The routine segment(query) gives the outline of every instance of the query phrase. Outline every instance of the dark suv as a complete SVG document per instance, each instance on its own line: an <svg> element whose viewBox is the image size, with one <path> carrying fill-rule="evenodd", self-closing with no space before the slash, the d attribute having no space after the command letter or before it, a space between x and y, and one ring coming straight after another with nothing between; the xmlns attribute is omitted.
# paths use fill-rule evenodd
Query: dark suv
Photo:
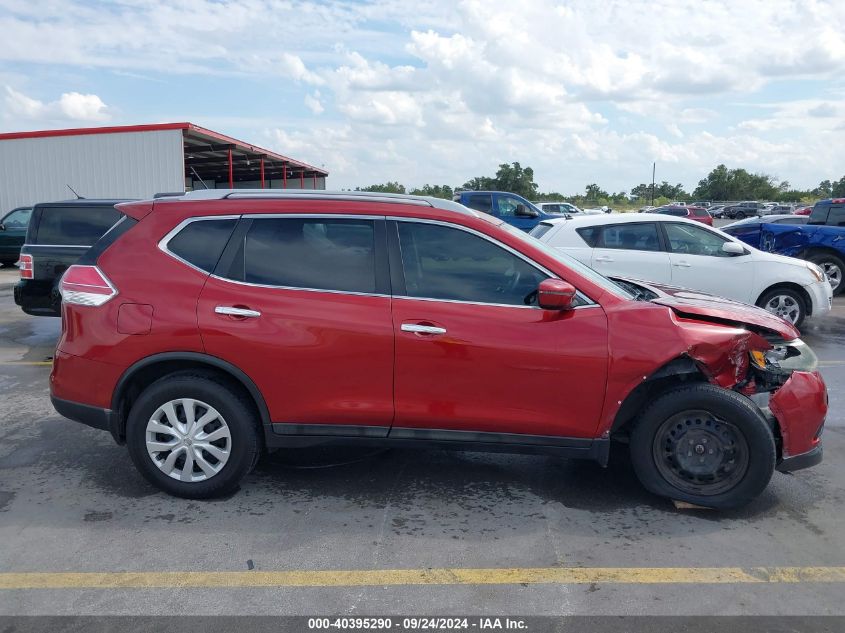
<svg viewBox="0 0 845 633"><path fill-rule="evenodd" d="M822 455L820 434L827 409L825 382L812 367L794 371L781 366L778 359L810 356L792 324L759 308L664 286L611 280L502 221L446 200L364 193L213 191L117 206L126 216L62 277L62 330L50 379L53 405L65 416L111 432L146 479L172 494L201 499L235 490L265 448L336 444L523 452L592 459L607 465L611 439L627 441L636 473L647 488L660 495L714 508L743 505L765 488L774 470L795 470L820 462Z"/></svg>
<svg viewBox="0 0 845 633"><path fill-rule="evenodd" d="M20 251L20 281L14 286L14 300L26 313L37 316L60 316L61 297L58 291L58 282L61 275L111 227L122 217L114 205L127 200L93 200L79 199L69 201L41 203L33 207L26 234L25 241Z"/></svg>

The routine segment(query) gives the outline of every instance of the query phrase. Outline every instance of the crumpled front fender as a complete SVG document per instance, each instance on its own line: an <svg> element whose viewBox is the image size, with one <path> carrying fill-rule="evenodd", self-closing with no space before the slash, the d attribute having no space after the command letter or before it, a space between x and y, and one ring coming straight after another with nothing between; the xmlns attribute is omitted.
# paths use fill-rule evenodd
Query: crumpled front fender
<svg viewBox="0 0 845 633"><path fill-rule="evenodd" d="M769 406L779 425L783 443L783 459L807 453L817 448L821 441L819 436L828 410L828 399L826 386L819 372L795 371L781 388L770 397Z"/></svg>

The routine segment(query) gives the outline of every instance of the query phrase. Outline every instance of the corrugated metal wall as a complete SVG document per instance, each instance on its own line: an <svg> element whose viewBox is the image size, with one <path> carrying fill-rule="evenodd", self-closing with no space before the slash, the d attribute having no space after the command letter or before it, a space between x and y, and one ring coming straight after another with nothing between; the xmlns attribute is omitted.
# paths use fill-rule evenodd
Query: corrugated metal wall
<svg viewBox="0 0 845 633"><path fill-rule="evenodd" d="M82 196L88 198L147 198L159 192L184 191L184 155L181 129L157 131L0 140L0 214L15 207L49 201L66 200L74 197L66 185L70 185Z"/></svg>

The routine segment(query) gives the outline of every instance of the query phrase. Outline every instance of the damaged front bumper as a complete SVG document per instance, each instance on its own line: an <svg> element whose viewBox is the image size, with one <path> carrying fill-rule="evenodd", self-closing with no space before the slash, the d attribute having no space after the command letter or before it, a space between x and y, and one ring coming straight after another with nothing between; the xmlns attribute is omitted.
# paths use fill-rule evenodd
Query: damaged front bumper
<svg viewBox="0 0 845 633"><path fill-rule="evenodd" d="M769 408L777 423L781 438L781 449L777 465L778 471L793 471L813 466L821 462L823 453L821 441L821 436L828 408L828 397L825 383L818 371L794 371L782 386L773 393L769 400Z"/></svg>

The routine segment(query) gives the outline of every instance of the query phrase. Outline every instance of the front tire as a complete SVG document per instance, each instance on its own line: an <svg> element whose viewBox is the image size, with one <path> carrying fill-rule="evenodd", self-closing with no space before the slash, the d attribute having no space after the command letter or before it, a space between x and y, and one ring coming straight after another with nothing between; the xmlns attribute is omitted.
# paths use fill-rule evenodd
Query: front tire
<svg viewBox="0 0 845 633"><path fill-rule="evenodd" d="M765 292L757 301L757 306L762 308L769 312L778 316L798 327L803 323L807 313L807 307L804 299L799 292L788 288L774 288Z"/></svg>
<svg viewBox="0 0 845 633"><path fill-rule="evenodd" d="M842 283L845 272L845 264L841 258L829 253L821 253L809 257L808 260L822 268L827 276L831 286L834 295L838 295L845 291L845 285Z"/></svg>
<svg viewBox="0 0 845 633"><path fill-rule="evenodd" d="M702 506L720 509L734 508L747 504L768 486L776 464L776 449L773 434L761 412L750 400L736 393L710 384L700 383L667 391L655 400L640 415L631 435L630 449L633 468L644 487L658 495Z"/></svg>
<svg viewBox="0 0 845 633"><path fill-rule="evenodd" d="M250 402L227 383L212 374L192 372L165 376L147 387L133 404L128 416L126 436L131 459L143 476L158 488L174 496L195 499L214 498L234 491L257 462L260 450L256 416Z"/></svg>

